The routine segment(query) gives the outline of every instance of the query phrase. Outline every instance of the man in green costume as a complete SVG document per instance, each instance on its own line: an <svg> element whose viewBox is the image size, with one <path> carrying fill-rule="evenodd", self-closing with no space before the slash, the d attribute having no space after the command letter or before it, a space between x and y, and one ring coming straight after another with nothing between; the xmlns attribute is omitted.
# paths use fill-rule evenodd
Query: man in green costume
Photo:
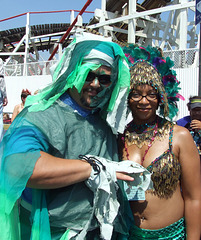
<svg viewBox="0 0 201 240"><path fill-rule="evenodd" d="M100 224L104 225L101 214L94 207L93 181L103 168L101 164L92 158L85 156L90 154L113 161L118 161L116 138L115 134L124 130L126 115L127 96L130 80L129 69L123 51L116 43L106 40L102 37L89 34L81 34L76 37L64 52L63 56L53 71L53 83L34 96L29 96L26 101L26 105L22 112L18 115L7 132L0 146L1 166L0 178L1 182L0 199L0 220L1 224L0 233L1 238L5 240L24 240L31 239L36 240L65 239L100 239ZM117 212L112 223L112 239L125 239L127 232L127 227L124 221L124 215L122 195L119 188L117 198L121 206L113 209ZM124 180L134 180L130 177L117 171L117 178ZM87 179L90 187L86 185ZM105 176L110 176L109 171ZM116 202L115 197L111 201ZM107 211L112 213L111 208ZM107 201L103 204L108 205Z"/></svg>

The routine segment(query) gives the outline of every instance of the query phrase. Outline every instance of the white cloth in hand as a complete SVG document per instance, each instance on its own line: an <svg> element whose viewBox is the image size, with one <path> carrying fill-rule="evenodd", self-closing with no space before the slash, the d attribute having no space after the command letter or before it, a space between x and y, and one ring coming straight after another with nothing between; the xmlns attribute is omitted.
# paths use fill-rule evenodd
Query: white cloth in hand
<svg viewBox="0 0 201 240"><path fill-rule="evenodd" d="M90 155L86 155L87 158L91 157L97 159L96 163L99 165L101 170L99 174L93 169L89 178L85 182L88 187L94 192L94 206L93 204L94 211L93 213L98 221L100 225L101 238L108 240L110 240L112 236L113 228L113 223L118 213L119 207L119 203L117 199L117 193L118 187L116 175L116 172L122 172L127 173L131 176L134 177L134 181L129 182L132 186L136 186L143 189L145 191L150 188L152 188L151 174L143 167L141 165L129 160L124 161L120 162L114 162L104 158ZM100 160L101 164L98 162ZM103 169L105 166L105 170ZM103 168L102 163L104 166Z"/></svg>

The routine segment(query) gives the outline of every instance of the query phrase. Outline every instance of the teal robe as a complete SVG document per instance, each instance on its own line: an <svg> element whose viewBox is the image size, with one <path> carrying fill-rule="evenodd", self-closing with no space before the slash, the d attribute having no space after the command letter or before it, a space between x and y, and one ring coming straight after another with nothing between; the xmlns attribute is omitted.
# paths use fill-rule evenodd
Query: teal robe
<svg viewBox="0 0 201 240"><path fill-rule="evenodd" d="M84 155L89 154L106 158L114 161L118 161L116 138L112 133L110 128L100 116L98 113L90 114L84 117L79 114L76 110L67 105L59 99L45 111L33 112L28 112L26 108L19 114L8 130L1 145L2 157L1 171L0 216L0 222L3 222L3 227L0 231L0 236L4 236L2 239L16 240L21 239L18 231L20 222L16 220L18 216L17 202L26 186L28 180L32 174L36 162L40 155L40 151L46 152L54 156L67 159L78 159L80 154ZM53 239L51 236L55 230L61 229L63 234L67 228L81 231L89 219L93 209L93 193L83 182L63 188L47 190L40 190L34 189L32 192L32 211L31 215L32 229L32 239L36 240L43 239ZM120 189L119 191L120 200L122 204L114 226L115 231L121 233L122 236L127 234L127 230L123 214L123 199ZM98 229L98 225L96 219L92 218L90 230ZM93 239L98 238L98 230L97 234L93 235ZM90 235L87 239L91 239Z"/></svg>

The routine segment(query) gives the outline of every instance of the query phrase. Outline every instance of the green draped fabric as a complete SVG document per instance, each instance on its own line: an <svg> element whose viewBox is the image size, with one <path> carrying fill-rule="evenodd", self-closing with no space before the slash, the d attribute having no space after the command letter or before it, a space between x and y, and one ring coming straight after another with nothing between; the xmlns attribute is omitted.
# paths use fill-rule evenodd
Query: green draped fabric
<svg viewBox="0 0 201 240"><path fill-rule="evenodd" d="M66 49L61 59L57 65L54 70L53 77L53 84L47 87L41 92L34 96L28 96L26 102L26 106L30 106L28 111L37 111L44 110L50 106L57 99L68 89L74 87L80 92L84 84L87 75L89 71L97 68L100 66L90 63L83 63L84 56L90 53L91 50L94 49L104 53L114 59L114 62L112 66L112 70L111 79L113 84L109 87L112 92L112 96L101 93L104 97L100 107L107 111L112 111L121 88L129 88L130 84L130 75L127 63L127 61L122 49L116 43L110 42L98 41L90 40L76 43L76 38ZM103 106L109 101L109 105Z"/></svg>
<svg viewBox="0 0 201 240"><path fill-rule="evenodd" d="M36 95L27 97L25 108L16 118L9 128L0 145L0 155L1 159L0 172L0 223L2 224L0 230L0 235L2 239L11 240L21 240L20 231L20 225L18 209L18 200L26 187L27 182L33 172L34 167L40 155L40 151L46 152L54 156L69 159L78 159L79 154L90 154L106 158L114 161L118 161L116 138L113 133L124 130L126 115L126 107L130 78L129 69L122 49L116 44L112 42L103 41L99 39L94 40L89 38L85 42L78 37L65 49L62 59L58 63L53 70L53 82ZM92 210L93 194L82 182L62 189L48 190L32 190L32 204L31 221L32 225L31 236L31 240L51 240L51 228L68 228L72 231L80 231L85 225L88 220ZM97 95L95 100L99 103L91 115L84 117L80 115L72 108L59 99L68 89L74 87L80 92L85 81L87 75L90 70L95 70L102 64L83 60L85 56L90 53L92 49L102 52L113 59L111 67L112 72L111 77L112 84ZM122 236L127 234L127 227L123 216L124 212L122 207L116 220L114 228L116 232L121 234ZM97 227L97 220L92 218L89 231ZM120 190L119 196L123 206L122 194ZM110 119L105 121L108 114L110 114Z"/></svg>
<svg viewBox="0 0 201 240"><path fill-rule="evenodd" d="M115 135L112 134L111 130L100 117L98 113L90 115L85 118L81 116L69 106L58 99L54 104L49 107L46 111L33 112L28 112L28 108L24 109L17 117L13 124L8 130L1 145L1 151L4 146L4 151L1 168L0 218L3 228L0 228L0 236L4 239L13 239L18 240L17 235L19 225L17 209L17 201L25 188L27 182L33 171L36 162L40 155L40 150L47 152L55 156L70 159L78 159L79 154L91 154L104 157L114 161L118 161L117 148ZM88 189L84 183L79 183L65 188L52 190L34 190L32 193L33 197L32 210L32 219L33 223L32 230L32 239L36 240L43 239L51 239L51 233L50 226L60 228L67 228L77 230L81 230L85 225L88 220L92 210L93 193ZM115 231L126 235L127 229L124 218L123 203L121 199L122 206L115 222ZM91 230L97 227L97 222L95 218L91 223ZM119 197L122 199L121 191Z"/></svg>

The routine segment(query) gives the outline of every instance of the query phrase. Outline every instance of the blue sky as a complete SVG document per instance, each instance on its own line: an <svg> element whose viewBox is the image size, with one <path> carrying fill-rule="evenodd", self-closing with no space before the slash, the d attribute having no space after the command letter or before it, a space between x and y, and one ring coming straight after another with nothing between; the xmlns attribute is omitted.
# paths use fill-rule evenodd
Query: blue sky
<svg viewBox="0 0 201 240"><path fill-rule="evenodd" d="M9 1L4 1L1 6L0 15L0 20L12 17L24 13L29 12L50 11L69 10L73 9L74 10L81 10L87 1L88 0L66 0L68 1L60 0L55 1L51 0L36 0L32 1L28 0L11 0ZM49 23L70 23L70 13L44 13L42 14L30 14L30 25L33 25ZM26 16L22 16L13 19L0 22L0 31L15 28L22 27L26 25ZM93 0L92 2L86 10L89 11L93 11L97 8L101 8L101 0ZM85 13L83 16L83 21L87 23L94 14ZM75 17L77 14L75 12Z"/></svg>

